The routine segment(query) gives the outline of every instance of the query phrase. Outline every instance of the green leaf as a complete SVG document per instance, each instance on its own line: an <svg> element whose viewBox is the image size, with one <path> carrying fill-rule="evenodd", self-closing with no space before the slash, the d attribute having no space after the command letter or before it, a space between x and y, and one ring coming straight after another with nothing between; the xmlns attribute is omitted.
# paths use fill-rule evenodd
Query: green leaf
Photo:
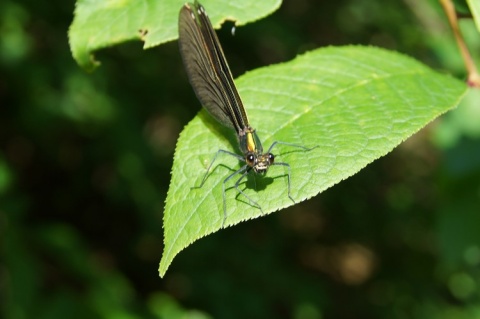
<svg viewBox="0 0 480 319"><path fill-rule="evenodd" d="M373 161L386 154L439 115L456 106L466 90L466 86L461 82L448 76L435 72L416 61L400 54L373 47L348 46L323 48L307 53L287 63L262 68L246 74L236 81L251 123L255 127L266 148L276 140L317 148L306 151L280 144L273 150L277 160L291 164L291 194L297 203L312 197L354 174ZM225 178L241 166L234 157L220 154L203 187L198 189L190 188L200 184L208 166L219 148L239 153L234 132L221 127L203 111L186 126L178 140L164 215L165 247L159 270L162 277L175 255L194 241L220 229L223 219L222 184ZM287 196L287 168L282 166L272 166L265 177L250 178L246 185L243 181L239 187L261 206L265 215L294 204ZM243 221L261 216L262 212L237 192L233 186L238 177L227 182L227 217L225 226L231 226Z"/></svg>
<svg viewBox="0 0 480 319"><path fill-rule="evenodd" d="M99 64L94 58L93 54L96 50L131 40L143 40L145 49L159 44L174 40L178 37L177 27L179 10L186 1L182 0L146 0L142 1L130 0L113 0L105 1L77 0L74 18L69 30L69 40L72 53L78 64L89 71L94 70ZM226 19L235 21L238 26L261 18L276 10L280 6L281 0L247 0L235 2L216 0L204 0L200 2L205 6L214 26L218 27Z"/></svg>
<svg viewBox="0 0 480 319"><path fill-rule="evenodd" d="M480 32L480 1L476 0L467 0L468 5L472 14L478 31Z"/></svg>

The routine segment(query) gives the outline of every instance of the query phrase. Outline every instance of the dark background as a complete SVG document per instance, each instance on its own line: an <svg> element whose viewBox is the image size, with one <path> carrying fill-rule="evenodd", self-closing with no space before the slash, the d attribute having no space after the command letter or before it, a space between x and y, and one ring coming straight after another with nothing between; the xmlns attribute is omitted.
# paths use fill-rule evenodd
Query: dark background
<svg viewBox="0 0 480 319"><path fill-rule="evenodd" d="M101 51L96 55L103 65L91 75L86 73L75 64L68 47L67 30L73 18L74 1L1 1L0 6L0 311L3 318L230 318L478 318L480 306L480 137L479 103L474 98L427 127L385 157L376 161L354 176L310 200L283 211L218 232L193 244L177 256L164 278L159 278L157 270L163 247L162 210L168 187L175 143L181 129L200 109L183 70L176 41L143 52L141 42L132 42ZM466 77L453 37L437 1L351 0L324 1L286 0L279 11L264 20L238 28L233 38L230 32L232 24L228 22L219 33L235 77L255 68L292 59L300 53L326 45L369 44L403 52L436 69L462 79ZM480 41L471 21L464 26L473 50L479 53Z"/></svg>

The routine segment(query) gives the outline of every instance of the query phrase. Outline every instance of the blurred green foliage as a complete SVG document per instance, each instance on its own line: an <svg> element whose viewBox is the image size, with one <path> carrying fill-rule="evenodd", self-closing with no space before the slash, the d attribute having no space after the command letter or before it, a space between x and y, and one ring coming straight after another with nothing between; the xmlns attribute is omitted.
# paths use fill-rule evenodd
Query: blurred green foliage
<svg viewBox="0 0 480 319"><path fill-rule="evenodd" d="M176 42L143 52L139 41L100 51L98 56L103 65L93 74L86 74L73 62L66 35L74 7L74 1L6 1L0 2L0 310L2 318L444 318L480 318L480 145L478 92L472 91L457 109L414 136L389 155L372 164L358 174L313 199L276 214L222 231L202 240L180 254L163 280L159 279L157 270L162 250L162 213L176 139L181 129L200 109L183 71ZM234 38L226 26L219 33L235 75L263 65L285 61L306 50L326 45L372 44L400 51L463 79L465 75L458 51L437 1L351 0L329 1L287 0L273 16L238 29ZM478 62L480 39L471 20L461 24Z"/></svg>

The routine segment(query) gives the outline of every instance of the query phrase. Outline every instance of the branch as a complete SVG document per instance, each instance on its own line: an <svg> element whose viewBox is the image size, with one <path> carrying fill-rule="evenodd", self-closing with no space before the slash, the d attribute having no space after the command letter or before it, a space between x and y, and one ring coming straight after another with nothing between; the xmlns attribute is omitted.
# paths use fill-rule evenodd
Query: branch
<svg viewBox="0 0 480 319"><path fill-rule="evenodd" d="M458 18L453 4L451 0L439 0L446 14L453 31L456 40L464 61L466 69L468 73L468 77L467 82L469 86L473 87L480 88L480 76L470 53L462 35L458 23Z"/></svg>

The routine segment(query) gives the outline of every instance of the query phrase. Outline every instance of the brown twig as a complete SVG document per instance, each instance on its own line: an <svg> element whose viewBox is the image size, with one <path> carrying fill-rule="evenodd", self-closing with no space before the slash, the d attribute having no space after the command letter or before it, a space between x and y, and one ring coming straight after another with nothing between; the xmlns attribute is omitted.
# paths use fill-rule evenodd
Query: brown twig
<svg viewBox="0 0 480 319"><path fill-rule="evenodd" d="M479 74L472 57L466 45L463 37L460 31L458 23L458 18L453 4L451 0L439 0L446 14L454 34L456 40L464 61L466 69L468 73L468 77L467 82L469 86L473 87L480 88L480 74Z"/></svg>

